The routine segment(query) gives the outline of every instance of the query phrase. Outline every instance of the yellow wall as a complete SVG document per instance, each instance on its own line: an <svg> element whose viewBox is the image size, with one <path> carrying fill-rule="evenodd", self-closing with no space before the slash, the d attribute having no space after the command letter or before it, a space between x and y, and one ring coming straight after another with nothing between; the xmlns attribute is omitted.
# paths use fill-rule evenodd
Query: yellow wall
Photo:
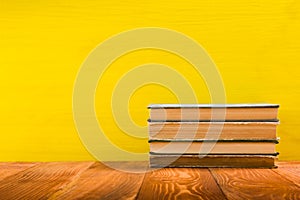
<svg viewBox="0 0 300 200"><path fill-rule="evenodd" d="M78 70L90 51L107 38L122 31L135 28L152 26L169 28L183 33L193 38L203 46L214 60L224 81L228 103L253 102L262 102L279 103L281 107L279 115L281 122L278 133L281 139L277 149L280 153L280 160L300 160L300 124L299 120L300 106L300 73L300 2L283 0L211 1L132 1L65 1L51 0L41 1L1 0L0 5L0 78L1 82L0 125L1 134L0 141L0 161L42 161L65 160L89 160L93 159L81 143L76 131L72 114L72 92ZM174 67L190 78L191 83L199 98L199 103L209 103L210 99L206 86L194 75L184 60L166 52L155 50L144 50L125 55L116 61L99 84L96 96L96 109L111 112L107 103L99 95L99 90L107 94L120 76L134 66L150 62L162 63ZM129 102L129 109L133 120L141 126L145 126L148 113L144 108L148 103L159 102L177 102L175 95L163 87L156 85L149 85L136 90ZM123 145L125 149L136 152L148 152L147 139L134 140L122 138L122 132L114 126L113 121L108 120L104 128L116 144Z"/></svg>

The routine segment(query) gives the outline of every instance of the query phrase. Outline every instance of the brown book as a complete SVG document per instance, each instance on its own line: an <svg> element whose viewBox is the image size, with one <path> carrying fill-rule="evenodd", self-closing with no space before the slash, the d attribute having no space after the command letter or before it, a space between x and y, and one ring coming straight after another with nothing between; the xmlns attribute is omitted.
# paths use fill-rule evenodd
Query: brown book
<svg viewBox="0 0 300 200"><path fill-rule="evenodd" d="M220 139L224 140L243 139L247 140L248 139L271 139L276 140L276 129L279 122L149 122L149 138L152 139L202 139Z"/></svg>
<svg viewBox="0 0 300 200"><path fill-rule="evenodd" d="M156 155L150 154L150 167L238 167L261 168L272 168L276 167L275 165L275 161L277 158L277 156L259 155L207 155L204 157L197 155Z"/></svg>
<svg viewBox="0 0 300 200"><path fill-rule="evenodd" d="M157 154L259 154L272 155L276 154L275 145L277 142L277 140L246 140L248 141L240 140L221 140L217 141L199 140L187 140L181 139L183 140L149 140L150 146L150 152Z"/></svg>
<svg viewBox="0 0 300 200"><path fill-rule="evenodd" d="M277 116L279 105L277 104L152 104L147 107L150 109L150 117L151 121L238 121L277 121Z"/></svg>

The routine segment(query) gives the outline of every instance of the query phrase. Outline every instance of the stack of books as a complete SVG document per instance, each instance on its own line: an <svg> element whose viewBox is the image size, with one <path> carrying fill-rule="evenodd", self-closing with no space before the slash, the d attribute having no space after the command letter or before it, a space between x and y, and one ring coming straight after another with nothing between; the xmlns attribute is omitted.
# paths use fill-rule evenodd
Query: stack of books
<svg viewBox="0 0 300 200"><path fill-rule="evenodd" d="M273 168L278 154L275 149L275 144L279 143L276 135L276 129L279 122L277 116L279 105L275 104L152 104L147 107L150 109L150 118L148 121L150 152L150 167L244 167Z"/></svg>

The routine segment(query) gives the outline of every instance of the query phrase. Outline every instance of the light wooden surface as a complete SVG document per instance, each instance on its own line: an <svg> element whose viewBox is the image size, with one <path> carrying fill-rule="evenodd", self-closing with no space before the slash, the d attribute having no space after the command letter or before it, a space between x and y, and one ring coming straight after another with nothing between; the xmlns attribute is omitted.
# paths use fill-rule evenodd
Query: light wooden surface
<svg viewBox="0 0 300 200"><path fill-rule="evenodd" d="M300 199L300 162L279 162L277 169L203 168L166 168L149 171L146 173L141 173L141 169L148 164L144 162L120 162L115 165L130 170L132 173L113 169L99 162L49 162L47 163L0 163L0 199L68 199L176 199Z"/></svg>

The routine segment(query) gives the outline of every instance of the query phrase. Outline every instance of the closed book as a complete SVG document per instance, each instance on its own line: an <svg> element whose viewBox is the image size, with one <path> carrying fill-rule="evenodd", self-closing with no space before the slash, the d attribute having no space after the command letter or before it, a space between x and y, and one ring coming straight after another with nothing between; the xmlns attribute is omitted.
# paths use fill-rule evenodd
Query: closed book
<svg viewBox="0 0 300 200"><path fill-rule="evenodd" d="M149 134L149 138L154 140L161 139L220 139L224 140L245 139L243 140L252 139L260 140L271 139L276 140L276 129L279 122L153 122L149 121L148 124Z"/></svg>
<svg viewBox="0 0 300 200"><path fill-rule="evenodd" d="M279 142L276 140L220 140L216 141L212 140L198 140L183 139L179 140L149 140L150 148L150 152L156 154L247 154L276 155L275 144Z"/></svg>
<svg viewBox="0 0 300 200"><path fill-rule="evenodd" d="M151 121L277 121L277 116L279 105L277 104L152 104L147 107L150 109L150 117Z"/></svg>
<svg viewBox="0 0 300 200"><path fill-rule="evenodd" d="M198 155L156 155L150 154L150 167L237 167L242 168L246 167L257 168L272 168L276 167L275 165L275 161L277 158L277 156L263 155L207 155L203 157Z"/></svg>

